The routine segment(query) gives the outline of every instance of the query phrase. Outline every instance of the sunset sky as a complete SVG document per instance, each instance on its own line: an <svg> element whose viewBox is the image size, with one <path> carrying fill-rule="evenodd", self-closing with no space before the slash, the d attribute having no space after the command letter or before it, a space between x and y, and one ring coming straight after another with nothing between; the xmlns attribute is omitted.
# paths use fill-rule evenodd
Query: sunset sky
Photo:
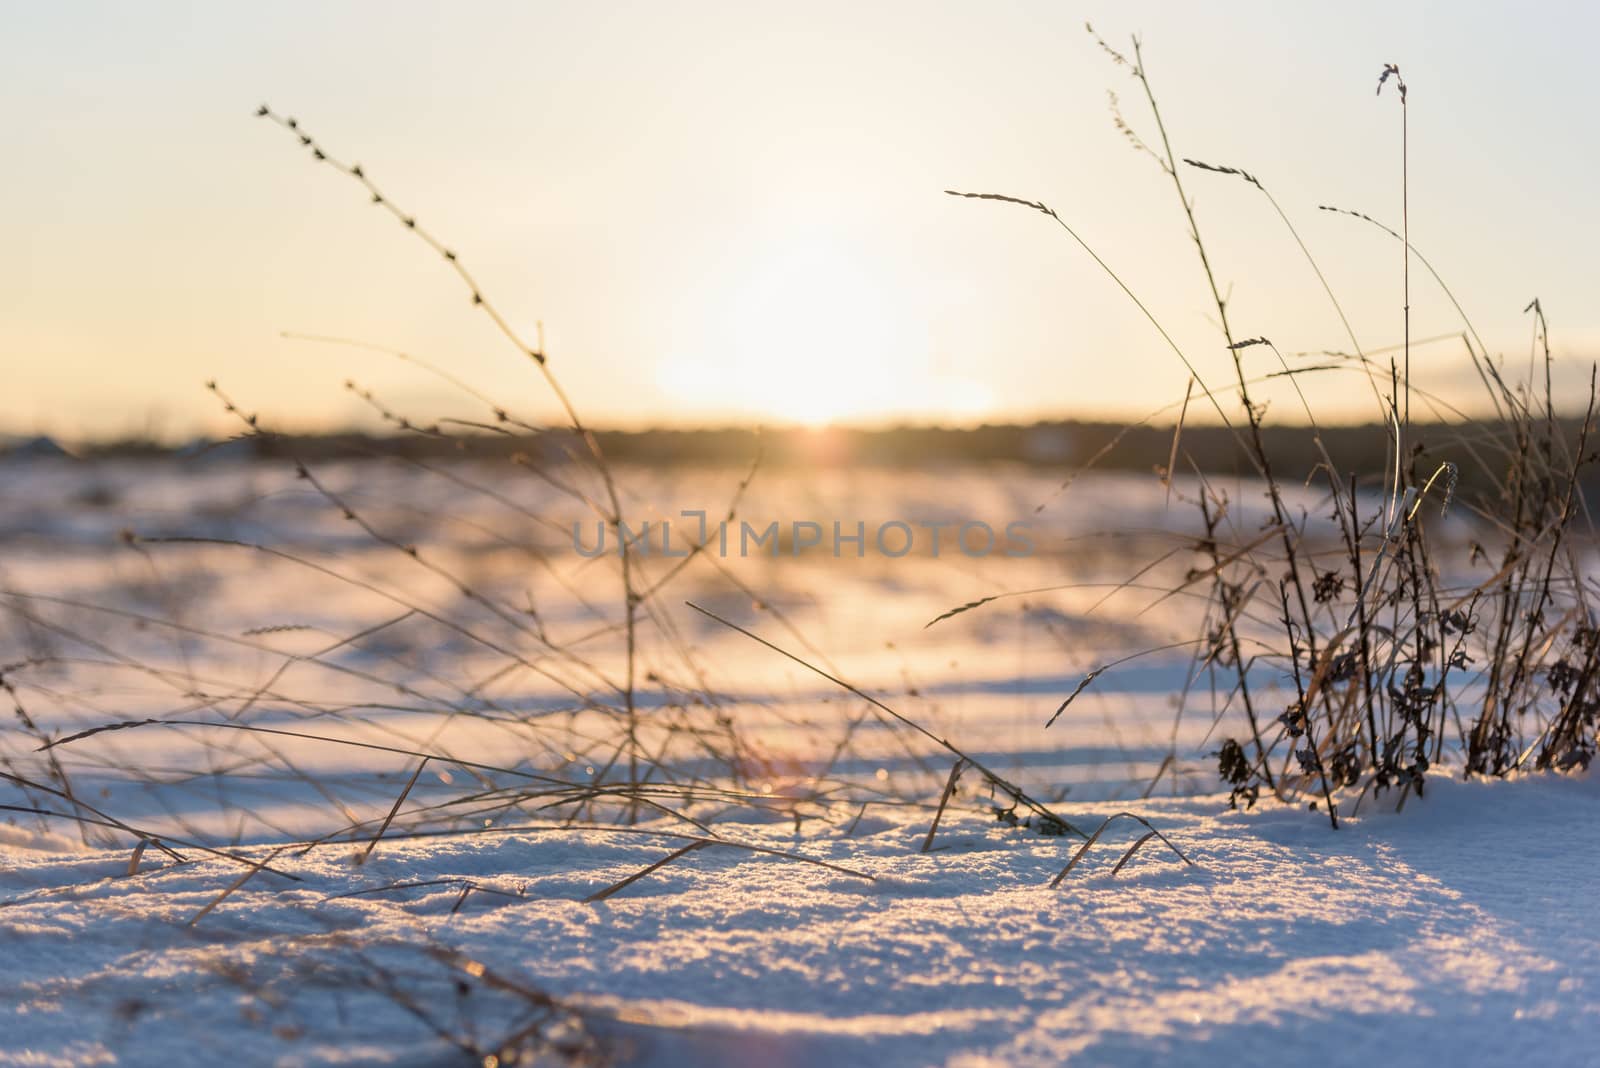
<svg viewBox="0 0 1600 1068"><path fill-rule="evenodd" d="M519 330L544 321L552 366L589 420L605 424L1027 419L1063 415L1135 417L1183 396L1188 374L1132 304L1067 236L1036 212L944 196L944 188L1010 193L1051 204L1129 283L1216 386L1227 379L1201 273L1168 180L1112 126L1108 89L1141 134L1155 135L1137 86L1083 32L1086 17L1118 47L1138 31L1177 154L1247 168L1269 186L1318 258L1367 349L1401 340L1401 258L1395 242L1361 223L1315 210L1330 202L1400 224L1400 103L1373 93L1383 63L1398 62L1410 87L1412 240L1445 277L1513 378L1526 375L1532 324L1522 309L1536 295L1547 309L1566 407L1577 408L1600 342L1597 202L1600 8L1590 5L1454 3L1014 4L7 4L0 8L0 103L6 132L0 222L0 431L84 437L153 432L172 437L228 428L202 383L211 378L276 426L346 425L364 416L342 383L353 378L411 416L481 413L424 371L372 351L283 338L284 331L341 336L417 354L536 419L555 411L533 368L500 340L443 264L334 171L313 165L289 135L251 115L260 102L295 116L337 155L356 161L459 255ZM1287 353L1350 346L1306 260L1259 193L1233 178L1184 173L1241 335L1268 335ZM1418 346L1412 359L1418 386L1474 406L1478 397L1459 340ZM1365 381L1345 371L1305 378L1321 417L1356 420L1376 415ZM1460 320L1420 266L1413 268L1413 338L1460 332ZM1294 419L1293 397L1273 392L1274 414ZM1256 349L1251 367L1277 369Z"/></svg>

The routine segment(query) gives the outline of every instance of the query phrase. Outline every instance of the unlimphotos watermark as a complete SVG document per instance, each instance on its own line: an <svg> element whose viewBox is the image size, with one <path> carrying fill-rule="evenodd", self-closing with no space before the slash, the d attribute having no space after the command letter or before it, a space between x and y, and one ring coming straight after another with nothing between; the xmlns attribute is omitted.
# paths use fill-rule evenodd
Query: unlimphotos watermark
<svg viewBox="0 0 1600 1068"><path fill-rule="evenodd" d="M821 522L810 520L773 520L759 526L748 521L723 520L711 526L704 510L683 510L678 516L696 521L697 530L691 538L675 537L671 520L610 523L600 520L573 523L573 548L581 557L596 558L609 552L682 559L696 552L715 552L719 557L798 556L809 551L830 551L833 557L879 555L895 559L918 552L935 558L946 552L976 558L998 555L1009 557L1032 557L1035 547L1028 521L1008 521L999 531L982 520L954 520L940 521L892 519L870 523L866 520ZM586 538L585 527L592 531L592 539Z"/></svg>

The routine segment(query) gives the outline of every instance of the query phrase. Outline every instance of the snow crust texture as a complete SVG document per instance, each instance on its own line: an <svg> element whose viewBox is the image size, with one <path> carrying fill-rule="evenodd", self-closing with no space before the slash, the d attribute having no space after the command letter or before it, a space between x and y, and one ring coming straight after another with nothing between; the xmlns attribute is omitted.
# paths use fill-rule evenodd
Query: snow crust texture
<svg viewBox="0 0 1600 1068"><path fill-rule="evenodd" d="M128 857L18 833L0 843L0 1065L457 1064L533 1026L546 1064L576 1057L654 1065L1177 1065L1445 1063L1594 1063L1600 968L1591 897L1600 869L1593 846L1600 791L1591 779L1532 778L1512 783L1437 783L1395 815L1392 796L1334 831L1310 811L1227 812L1217 796L1138 804L1197 864L1191 869L1152 842L1113 878L1109 871L1139 827L1108 835L1054 891L1047 885L1077 847L961 813L948 818L931 853L918 852L926 826L876 813L820 834L777 823L724 826L728 835L862 870L873 881L721 845L691 852L598 904L581 899L661 858L682 842L638 834L581 830L381 843L365 865L353 864L348 845L279 856L197 920L193 918L250 868L222 858L174 864L150 850L128 878ZM1127 805L1077 811L1095 821Z"/></svg>

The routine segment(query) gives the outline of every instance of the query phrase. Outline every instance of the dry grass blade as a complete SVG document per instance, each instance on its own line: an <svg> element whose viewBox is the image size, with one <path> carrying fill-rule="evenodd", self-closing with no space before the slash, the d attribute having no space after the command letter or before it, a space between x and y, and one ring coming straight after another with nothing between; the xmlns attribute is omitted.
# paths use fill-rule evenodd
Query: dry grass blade
<svg viewBox="0 0 1600 1068"><path fill-rule="evenodd" d="M1195 378L1189 377L1184 398L1175 427L1167 465L1163 478L1166 490L1166 504L1170 505L1173 481L1187 409L1194 390Z"/></svg>
<svg viewBox="0 0 1600 1068"><path fill-rule="evenodd" d="M188 920L186 926L195 926L201 919L212 911L231 895L242 887L256 875L267 868L273 859L287 847L280 846L275 848L259 862L255 863L226 888Z"/></svg>
<svg viewBox="0 0 1600 1068"><path fill-rule="evenodd" d="M181 862L186 859L175 850L163 843L160 838L140 830L84 802L71 798L65 791L0 770L0 779L11 783L23 789L39 791L69 802L79 811L71 814L55 812L31 806L0 805L0 809L78 820L86 824L121 830L142 842L150 842L176 862ZM82 812L89 812L91 816L85 816Z"/></svg>
<svg viewBox="0 0 1600 1068"><path fill-rule="evenodd" d="M524 996L531 1002L550 1007L559 1004L550 995L498 974L479 961L458 950L437 946L431 952L435 959L457 969L488 986Z"/></svg>
<svg viewBox="0 0 1600 1068"><path fill-rule="evenodd" d="M1099 667L1091 670L1083 675L1074 688L1062 702L1045 723L1045 729L1050 728L1080 694L1104 671L1106 667Z"/></svg>
<svg viewBox="0 0 1600 1068"><path fill-rule="evenodd" d="M48 748L63 746L103 733L154 726L197 727L273 735L354 747L374 751L441 761L462 768L517 776L553 785L570 786L574 784L562 779L503 766L462 760L438 754L430 754L413 749L313 733L230 722L183 719L155 719L151 718L96 726L50 741Z"/></svg>
<svg viewBox="0 0 1600 1068"><path fill-rule="evenodd" d="M970 199L988 200L1014 204L1026 207L1035 210L1052 218L1057 218L1055 211L1043 203L1005 194L967 192L948 189L944 191L948 195Z"/></svg>
<svg viewBox="0 0 1600 1068"><path fill-rule="evenodd" d="M493 895L514 900L524 900L525 894L520 890L514 892L483 885L470 879L459 877L444 878L393 883L330 895L322 899L324 903L335 900L392 893L413 889L421 889L439 886L450 887L460 887L460 892L448 912L449 916L458 913L470 895L475 893Z"/></svg>
<svg viewBox="0 0 1600 1068"><path fill-rule="evenodd" d="M1047 807L992 771L969 754L861 689L748 630L692 602L685 602L689 607L715 621L751 639L858 697L939 746L952 755L962 759L985 777L987 781L1043 819L1074 834L1085 836L1085 831L1058 816Z"/></svg>
<svg viewBox="0 0 1600 1068"><path fill-rule="evenodd" d="M1020 593L1005 593L988 596L966 603L951 609L937 616L924 625L925 630L943 621L964 613L978 608L1000 599L1020 595ZM1042 589L1038 591L1025 591L1028 592L1046 592Z"/></svg>
<svg viewBox="0 0 1600 1068"><path fill-rule="evenodd" d="M1089 671L1081 678L1072 691L1058 707L1045 724L1046 729L1052 726L1078 696L1103 673L1111 669L1134 660L1157 653L1204 643L1207 639L1187 639L1142 650L1103 664Z"/></svg>
<svg viewBox="0 0 1600 1068"><path fill-rule="evenodd" d="M958 758L953 765L948 779L943 791L936 811L929 829L919 852L926 853L930 852L938 828L946 808L955 790L961 772L966 763L965 758Z"/></svg>
<svg viewBox="0 0 1600 1068"><path fill-rule="evenodd" d="M1067 864L1049 885L1052 889L1057 887L1073 869L1110 826L1113 822L1120 818L1132 819L1146 827L1149 832L1145 839L1153 835L1158 838L1188 866L1197 866L1175 845L1146 819L1135 813L1124 811L1108 816L1079 848ZM1116 867L1120 868L1138 847L1143 844L1144 839L1140 839Z"/></svg>
<svg viewBox="0 0 1600 1068"><path fill-rule="evenodd" d="M426 766L430 758L424 756L402 790L377 831L361 855L359 863L365 863L387 830Z"/></svg>
<svg viewBox="0 0 1600 1068"><path fill-rule="evenodd" d="M1132 858L1145 843L1155 837L1155 831L1149 831L1134 842L1111 870L1110 875L1115 876Z"/></svg>
<svg viewBox="0 0 1600 1068"><path fill-rule="evenodd" d="M1167 773L1169 769L1175 769L1175 753L1169 752L1164 757L1161 763L1142 793L1141 798L1146 800L1150 797L1163 775Z"/></svg>
<svg viewBox="0 0 1600 1068"><path fill-rule="evenodd" d="M400 882L335 894L322 898L323 902L355 897L366 896L437 886L454 886L470 883L470 879L446 878Z"/></svg>
<svg viewBox="0 0 1600 1068"><path fill-rule="evenodd" d="M965 192L946 189L947 194L964 198L996 201L1024 206L1046 215L1065 231L1095 262L1098 267L1112 280L1135 305L1189 372L1190 376L1201 385L1202 390L1225 427L1237 437L1237 430L1227 413L1207 385L1190 358L1133 290L1085 240L1052 209L1040 202L1002 194Z"/></svg>
<svg viewBox="0 0 1600 1068"><path fill-rule="evenodd" d="M584 903L596 903L607 899L640 879L688 854L714 844L712 841L700 840L688 844L674 851L636 872L613 884L582 899Z"/></svg>

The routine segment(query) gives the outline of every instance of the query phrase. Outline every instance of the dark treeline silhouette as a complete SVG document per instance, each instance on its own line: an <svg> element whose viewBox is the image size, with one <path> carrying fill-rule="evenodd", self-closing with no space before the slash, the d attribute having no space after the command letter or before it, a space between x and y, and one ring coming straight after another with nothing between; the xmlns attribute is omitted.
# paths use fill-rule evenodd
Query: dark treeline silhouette
<svg viewBox="0 0 1600 1068"><path fill-rule="evenodd" d="M1072 420L955 428L934 426L756 430L744 427L596 431L599 443L610 461L649 466L750 464L759 455L762 467L861 465L919 467L964 463L1010 463L1069 471L1089 465L1095 470L1159 474L1172 456L1175 427ZM187 460L303 459L320 461L395 456L417 459L465 458L486 460L518 458L553 464L582 447L572 430L552 430L537 434L337 433L199 441L180 446L133 440L95 444L72 450L83 458L142 457ZM1279 477L1311 479L1322 460L1316 435L1338 468L1380 482L1387 465L1392 464L1390 430L1381 424L1346 426L1263 426L1264 447ZM1517 448L1501 426L1486 424L1415 424L1407 442L1417 468L1430 470L1446 460L1456 463L1469 487L1483 466L1472 458ZM1190 425L1179 435L1178 473L1252 474L1250 458L1230 429L1212 425ZM1559 435L1575 446L1581 421L1558 420ZM33 443L7 450L7 455L53 455Z"/></svg>

